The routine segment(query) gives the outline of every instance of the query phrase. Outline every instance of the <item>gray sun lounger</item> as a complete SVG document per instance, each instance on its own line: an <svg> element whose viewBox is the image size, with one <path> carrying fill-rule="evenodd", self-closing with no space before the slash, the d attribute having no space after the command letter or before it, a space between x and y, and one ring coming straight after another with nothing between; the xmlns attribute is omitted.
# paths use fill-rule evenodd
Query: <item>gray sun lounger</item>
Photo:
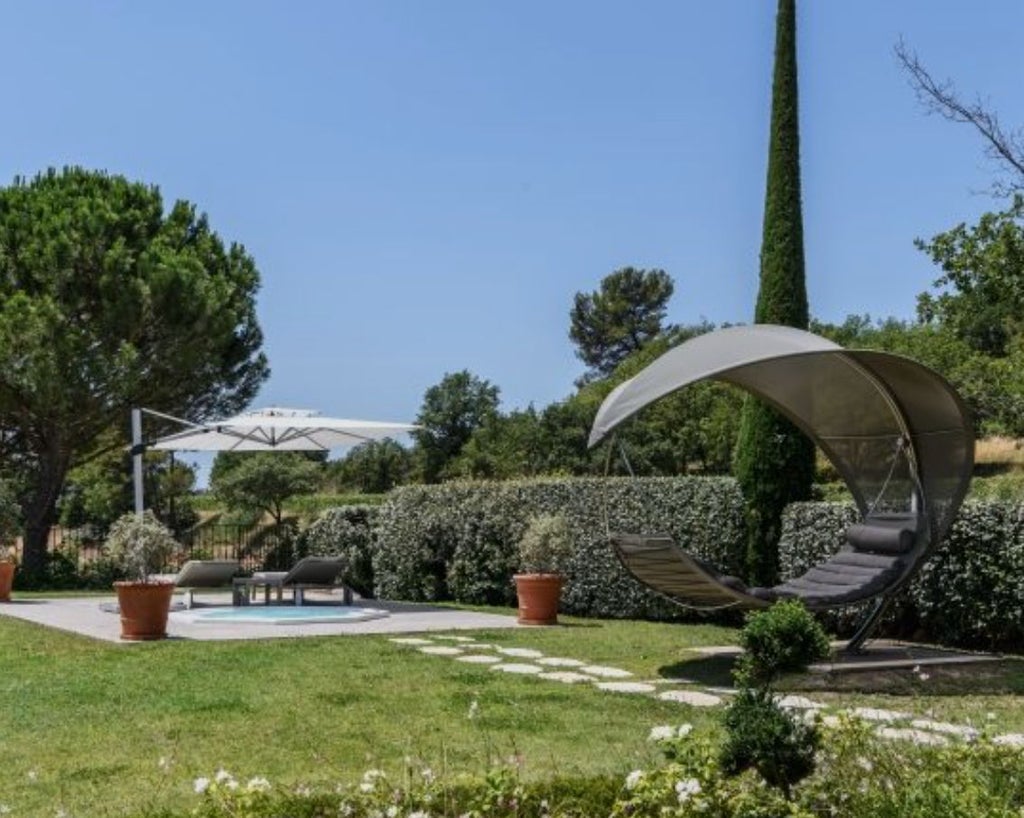
<svg viewBox="0 0 1024 818"><path fill-rule="evenodd" d="M217 589L231 586L233 577L240 571L240 563L236 560L188 560L173 578L176 586L185 590L185 608L191 608L194 603L194 591L202 589Z"/></svg>
<svg viewBox="0 0 1024 818"><path fill-rule="evenodd" d="M304 591L310 589L332 589L336 587L338 576L347 564L345 559L340 557L304 557L287 572L255 572L252 577L238 578L234 580L233 605L247 605L258 587L264 588L264 601L269 604L271 588L276 589L277 602L282 602L284 589L292 590L294 605L304 604ZM343 585L344 595L343 600L346 605L352 603L352 594L350 589Z"/></svg>

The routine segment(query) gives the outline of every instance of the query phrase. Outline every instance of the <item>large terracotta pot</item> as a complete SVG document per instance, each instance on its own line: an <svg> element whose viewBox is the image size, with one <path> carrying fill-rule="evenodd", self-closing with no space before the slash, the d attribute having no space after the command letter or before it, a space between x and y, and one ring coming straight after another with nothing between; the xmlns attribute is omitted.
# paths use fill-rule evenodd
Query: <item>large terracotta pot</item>
<svg viewBox="0 0 1024 818"><path fill-rule="evenodd" d="M165 582L148 583L123 581L113 583L117 592L121 621L121 639L134 641L163 639L166 635L166 628L172 596L175 588L174 584Z"/></svg>
<svg viewBox="0 0 1024 818"><path fill-rule="evenodd" d="M10 597L15 569L15 563L8 561L0 561L0 602L10 602Z"/></svg>
<svg viewBox="0 0 1024 818"><path fill-rule="evenodd" d="M563 579L561 575L553 574L519 574L514 576L517 590L518 604L518 623L528 625L557 625L558 608Z"/></svg>

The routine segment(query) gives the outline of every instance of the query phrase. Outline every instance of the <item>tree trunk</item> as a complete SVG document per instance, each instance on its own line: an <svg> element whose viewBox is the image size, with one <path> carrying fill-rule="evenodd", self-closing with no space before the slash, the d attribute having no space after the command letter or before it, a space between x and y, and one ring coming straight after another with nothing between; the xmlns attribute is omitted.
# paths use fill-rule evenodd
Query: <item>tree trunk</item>
<svg viewBox="0 0 1024 818"><path fill-rule="evenodd" d="M25 521L25 529L23 555L23 572L30 583L40 580L45 572L50 530L56 521L56 504L62 490L68 469L69 457L62 449L57 439L47 445L45 454L38 463L38 469L31 494L23 509Z"/></svg>

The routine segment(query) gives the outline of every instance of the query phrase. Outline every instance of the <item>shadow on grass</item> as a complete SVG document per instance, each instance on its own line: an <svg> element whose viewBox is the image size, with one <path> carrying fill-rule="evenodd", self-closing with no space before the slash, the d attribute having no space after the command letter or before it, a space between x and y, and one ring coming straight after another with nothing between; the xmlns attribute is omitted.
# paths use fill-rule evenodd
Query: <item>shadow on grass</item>
<svg viewBox="0 0 1024 818"><path fill-rule="evenodd" d="M668 679L683 679L695 682L708 687L728 687L733 685L732 670L737 656L725 655L699 656L660 667L657 673L662 677Z"/></svg>

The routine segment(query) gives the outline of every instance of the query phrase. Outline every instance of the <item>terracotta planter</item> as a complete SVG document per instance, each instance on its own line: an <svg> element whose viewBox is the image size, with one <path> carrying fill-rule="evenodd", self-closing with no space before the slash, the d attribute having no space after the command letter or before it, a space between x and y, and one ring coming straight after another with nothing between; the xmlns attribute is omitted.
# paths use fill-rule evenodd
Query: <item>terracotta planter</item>
<svg viewBox="0 0 1024 818"><path fill-rule="evenodd" d="M171 601L175 585L170 583L115 582L121 618L121 639L134 641L163 639L166 635L166 628Z"/></svg>
<svg viewBox="0 0 1024 818"><path fill-rule="evenodd" d="M557 625L558 608L563 579L561 575L553 574L519 574L514 576L517 590L518 604L518 623L529 625Z"/></svg>
<svg viewBox="0 0 1024 818"><path fill-rule="evenodd" d="M2 561L0 564L0 602L10 602L10 597L15 569L15 563L8 561Z"/></svg>

